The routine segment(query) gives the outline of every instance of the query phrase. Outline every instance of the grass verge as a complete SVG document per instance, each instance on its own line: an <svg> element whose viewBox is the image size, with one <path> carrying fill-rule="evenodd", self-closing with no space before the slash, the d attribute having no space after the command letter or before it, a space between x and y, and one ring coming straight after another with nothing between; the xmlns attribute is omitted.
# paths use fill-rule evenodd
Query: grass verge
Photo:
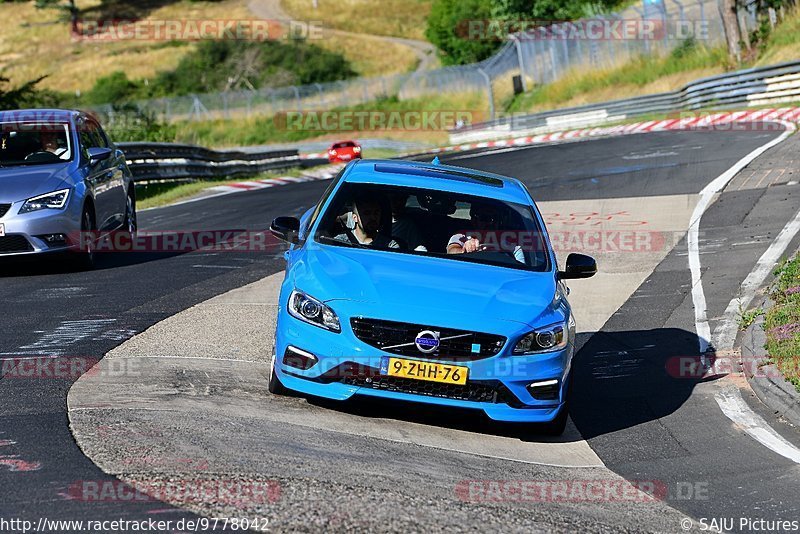
<svg viewBox="0 0 800 534"><path fill-rule="evenodd" d="M398 128L387 129L369 128L355 131L325 130L322 122L309 121L295 122L290 128L283 121L267 116L183 122L177 124L176 141L213 147L248 146L275 143L288 143L306 140L321 140L330 141L362 137L387 138L408 141L416 141L433 144L447 144L449 139L446 122L442 120L431 121L432 129L421 125L416 129L411 113L420 112L462 111L471 113L475 123L486 119L486 96L474 93L457 94L444 94L422 99L399 100L392 97L354 106L334 108L330 110L320 109L315 111L331 111L380 112L388 124L394 116L402 120L393 122Z"/></svg>
<svg viewBox="0 0 800 534"><path fill-rule="evenodd" d="M541 111L562 107L567 107L674 90L696 79L723 72L729 67L726 52L723 48L708 48L693 41L687 41L666 56L641 56L614 68L593 70L575 69L553 83L539 86L509 102L507 108L510 112L529 111Z"/></svg>
<svg viewBox="0 0 800 534"><path fill-rule="evenodd" d="M91 89L97 79L118 70L125 72L130 79L146 79L154 77L158 71L168 71L174 69L183 57L197 48L197 42L170 42L133 39L104 42L72 40L69 23L56 9L37 9L33 2L1 2L0 17L4 22L3 30L0 34L0 69L15 82L21 82L48 75L37 87L68 93L85 92ZM145 19L158 20L230 20L252 18L246 0L200 1L181 0L149 11L133 2L127 2L130 9ZM78 3L83 18L110 18L95 11L106 5L98 0L89 0Z"/></svg>
<svg viewBox="0 0 800 534"><path fill-rule="evenodd" d="M765 329L767 337L766 347L771 361L800 392L800 255L785 262L775 271L776 279L770 293L770 297L776 304L766 312L765 321Z"/></svg>
<svg viewBox="0 0 800 534"><path fill-rule="evenodd" d="M426 40L424 34L427 18L431 8L432 0L318 0L316 9L310 0L282 0L281 5L291 16L304 20L321 20L326 25L335 29L357 33L366 33L420 40Z"/></svg>

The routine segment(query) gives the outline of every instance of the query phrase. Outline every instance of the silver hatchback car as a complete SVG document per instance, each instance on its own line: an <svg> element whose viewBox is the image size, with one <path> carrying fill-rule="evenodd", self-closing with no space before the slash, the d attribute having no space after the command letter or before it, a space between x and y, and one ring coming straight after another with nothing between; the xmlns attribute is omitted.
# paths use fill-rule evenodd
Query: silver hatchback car
<svg viewBox="0 0 800 534"><path fill-rule="evenodd" d="M117 230L135 232L137 228L135 186L123 153L111 141L95 118L80 111L35 109L0 112L0 260L6 257L22 257L56 252L77 251L75 257L86 267L91 267L94 260L93 243L97 236Z"/></svg>

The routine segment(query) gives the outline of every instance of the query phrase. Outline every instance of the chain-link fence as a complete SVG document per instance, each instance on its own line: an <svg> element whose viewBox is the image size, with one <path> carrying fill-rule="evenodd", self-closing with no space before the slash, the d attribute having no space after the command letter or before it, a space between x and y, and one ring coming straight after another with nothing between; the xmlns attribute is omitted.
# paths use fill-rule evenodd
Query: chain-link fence
<svg viewBox="0 0 800 534"><path fill-rule="evenodd" d="M434 94L472 92L486 92L492 118L498 91L511 92L512 78L519 75L519 83L524 91L534 84L546 84L557 80L570 71L613 67L637 56L666 52L689 39L708 46L715 46L726 41L717 0L645 0L641 5L634 5L620 12L577 21L546 25L531 23L530 30L513 33L495 55L479 63L383 77L363 78L331 83L164 98L137 102L138 108L167 120L200 120L274 114L288 111L321 110L366 103L396 94L401 100ZM757 27L756 4L754 0L740 12L740 23L751 31ZM109 113L109 106L99 106L98 111Z"/></svg>

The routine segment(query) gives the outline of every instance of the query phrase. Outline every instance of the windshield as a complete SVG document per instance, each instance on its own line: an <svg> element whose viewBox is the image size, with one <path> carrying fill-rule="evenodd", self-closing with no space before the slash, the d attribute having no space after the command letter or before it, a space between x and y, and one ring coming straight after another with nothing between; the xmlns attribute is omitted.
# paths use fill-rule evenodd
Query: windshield
<svg viewBox="0 0 800 534"><path fill-rule="evenodd" d="M536 271L547 271L550 267L548 251L543 233L530 206L486 198L433 190L366 184L344 183L321 219L314 237L317 242L338 246L379 249L389 253L409 253Z"/></svg>
<svg viewBox="0 0 800 534"><path fill-rule="evenodd" d="M73 156L72 144L67 123L16 123L0 123L0 166L5 167L23 165L49 164L70 161Z"/></svg>

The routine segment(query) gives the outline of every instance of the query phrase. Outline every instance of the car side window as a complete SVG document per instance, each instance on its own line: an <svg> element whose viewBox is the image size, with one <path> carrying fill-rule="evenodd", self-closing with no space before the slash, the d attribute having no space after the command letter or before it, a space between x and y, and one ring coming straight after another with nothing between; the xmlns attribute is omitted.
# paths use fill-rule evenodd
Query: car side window
<svg viewBox="0 0 800 534"><path fill-rule="evenodd" d="M326 202L338 183L345 171L345 167L339 171L339 172L334 178L320 200L311 216L309 217L305 234L312 227Z"/></svg>
<svg viewBox="0 0 800 534"><path fill-rule="evenodd" d="M93 147L108 148L108 144L106 139L101 129L97 123L93 121L88 121L87 124L91 138L94 144L93 143Z"/></svg>
<svg viewBox="0 0 800 534"><path fill-rule="evenodd" d="M80 151L84 159L88 159L88 149L92 147L94 142L91 135L86 122L82 121L77 123L78 130L79 134L80 146Z"/></svg>

